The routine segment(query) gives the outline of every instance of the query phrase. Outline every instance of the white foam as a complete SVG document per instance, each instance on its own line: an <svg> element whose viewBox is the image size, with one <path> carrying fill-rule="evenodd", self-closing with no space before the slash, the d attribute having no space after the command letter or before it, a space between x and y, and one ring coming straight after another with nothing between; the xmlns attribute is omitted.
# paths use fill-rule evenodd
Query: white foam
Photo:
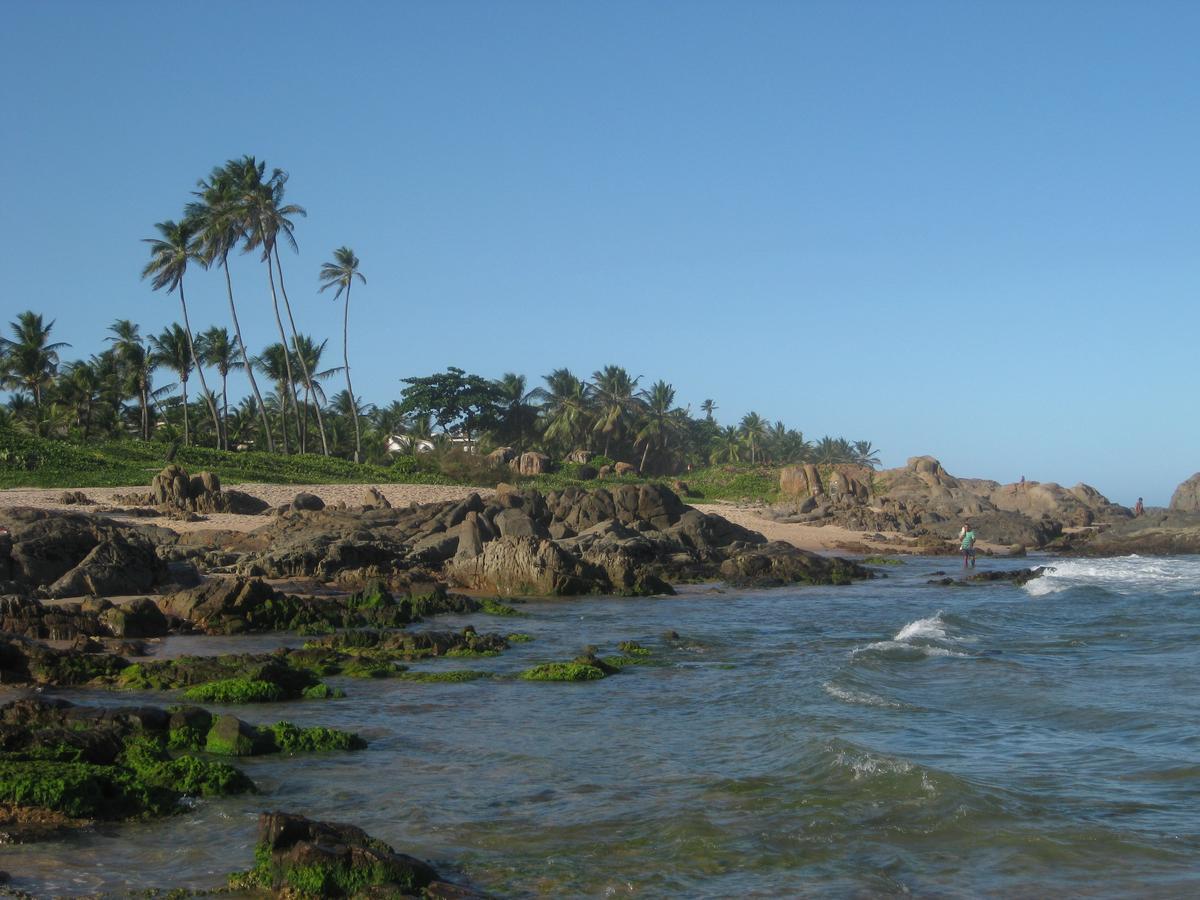
<svg viewBox="0 0 1200 900"><path fill-rule="evenodd" d="M893 640L901 643L910 642L917 639L938 640L946 640L947 636L944 623L941 619L940 611L936 616L916 620L904 626L895 636Z"/></svg>
<svg viewBox="0 0 1200 900"><path fill-rule="evenodd" d="M901 709L905 708L903 704L894 701L890 701L865 691L861 691L844 688L826 681L822 686L826 693L838 700L851 704L893 709Z"/></svg>
<svg viewBox="0 0 1200 900"><path fill-rule="evenodd" d="M895 652L905 655L932 657L965 657L970 655L941 645L946 644L954 644L955 640L948 634L946 624L942 619L940 610L936 615L915 620L902 627L891 640L878 641L852 651L852 656L871 651L882 653Z"/></svg>
<svg viewBox="0 0 1200 900"><path fill-rule="evenodd" d="M1042 597L1076 587L1096 587L1122 594L1140 594L1166 592L1191 587L1200 581L1200 560L1193 558L1167 557L1148 558L1131 555L1122 557L1055 561L1045 574L1026 583L1023 587L1030 596Z"/></svg>

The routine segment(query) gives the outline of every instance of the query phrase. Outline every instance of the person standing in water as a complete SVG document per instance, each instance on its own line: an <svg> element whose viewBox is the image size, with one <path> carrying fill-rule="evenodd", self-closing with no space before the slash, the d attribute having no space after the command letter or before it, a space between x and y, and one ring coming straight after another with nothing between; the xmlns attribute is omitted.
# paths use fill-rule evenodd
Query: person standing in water
<svg viewBox="0 0 1200 900"><path fill-rule="evenodd" d="M963 557L963 568L975 568L976 553L975 549L976 535L970 523L965 522L960 532L960 546Z"/></svg>

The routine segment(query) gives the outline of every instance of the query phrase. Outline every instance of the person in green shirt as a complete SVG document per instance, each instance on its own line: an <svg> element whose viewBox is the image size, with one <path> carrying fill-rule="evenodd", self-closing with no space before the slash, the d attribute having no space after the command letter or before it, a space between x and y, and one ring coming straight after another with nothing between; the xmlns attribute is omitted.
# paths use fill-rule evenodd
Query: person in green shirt
<svg viewBox="0 0 1200 900"><path fill-rule="evenodd" d="M963 557L963 568L974 568L976 559L975 542L976 544L976 535L970 523L966 522L960 532L961 550Z"/></svg>

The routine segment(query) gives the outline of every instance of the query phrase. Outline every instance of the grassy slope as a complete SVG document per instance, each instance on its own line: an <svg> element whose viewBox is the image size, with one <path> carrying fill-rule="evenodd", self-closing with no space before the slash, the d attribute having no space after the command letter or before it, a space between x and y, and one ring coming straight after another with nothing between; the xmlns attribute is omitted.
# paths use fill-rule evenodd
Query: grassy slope
<svg viewBox="0 0 1200 900"><path fill-rule="evenodd" d="M39 439L0 427L0 487L76 488L110 486L147 486L153 476L165 466L170 446L160 443L135 441L97 442L81 445L63 441ZM178 448L173 461L190 471L215 471L225 483L254 482L289 484L365 483L454 484L454 480L441 475L413 471L405 465L381 466L356 464L349 461L310 454L287 456L257 452L224 452L206 448ZM778 470L772 467L716 466L681 475L690 488L690 500L774 500L778 494ZM572 479L573 466L558 473L521 480L521 484L545 491L560 490L568 485L597 486L597 482ZM614 483L642 483L648 479L628 477L603 481L607 485ZM670 484L674 479L651 479Z"/></svg>

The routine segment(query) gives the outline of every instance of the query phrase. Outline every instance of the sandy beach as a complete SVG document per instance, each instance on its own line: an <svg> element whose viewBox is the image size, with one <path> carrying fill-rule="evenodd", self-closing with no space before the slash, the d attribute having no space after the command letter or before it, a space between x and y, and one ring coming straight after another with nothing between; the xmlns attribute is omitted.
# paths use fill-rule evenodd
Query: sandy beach
<svg viewBox="0 0 1200 900"><path fill-rule="evenodd" d="M704 513L720 515L735 523L759 532L770 540L786 541L801 549L824 554L893 553L905 549L908 542L898 534L884 533L882 542L878 537L832 525L818 526L777 522L762 515L758 508L727 502L691 504ZM321 484L311 485L244 483L225 485L260 498L273 506L285 504L301 491L313 493L330 505L344 503L349 506L361 504L364 489L376 486L395 507L463 499L476 492L485 497L493 492L489 487L394 484ZM65 489L20 488L0 491L0 508L19 506L84 511L115 505L115 496L143 490L142 488L80 488L96 505L68 505L61 502ZM261 516L210 514L192 522L165 517L124 517L115 512L114 518L154 523L181 533L207 529L251 531L264 524ZM982 543L982 549L993 549Z"/></svg>

